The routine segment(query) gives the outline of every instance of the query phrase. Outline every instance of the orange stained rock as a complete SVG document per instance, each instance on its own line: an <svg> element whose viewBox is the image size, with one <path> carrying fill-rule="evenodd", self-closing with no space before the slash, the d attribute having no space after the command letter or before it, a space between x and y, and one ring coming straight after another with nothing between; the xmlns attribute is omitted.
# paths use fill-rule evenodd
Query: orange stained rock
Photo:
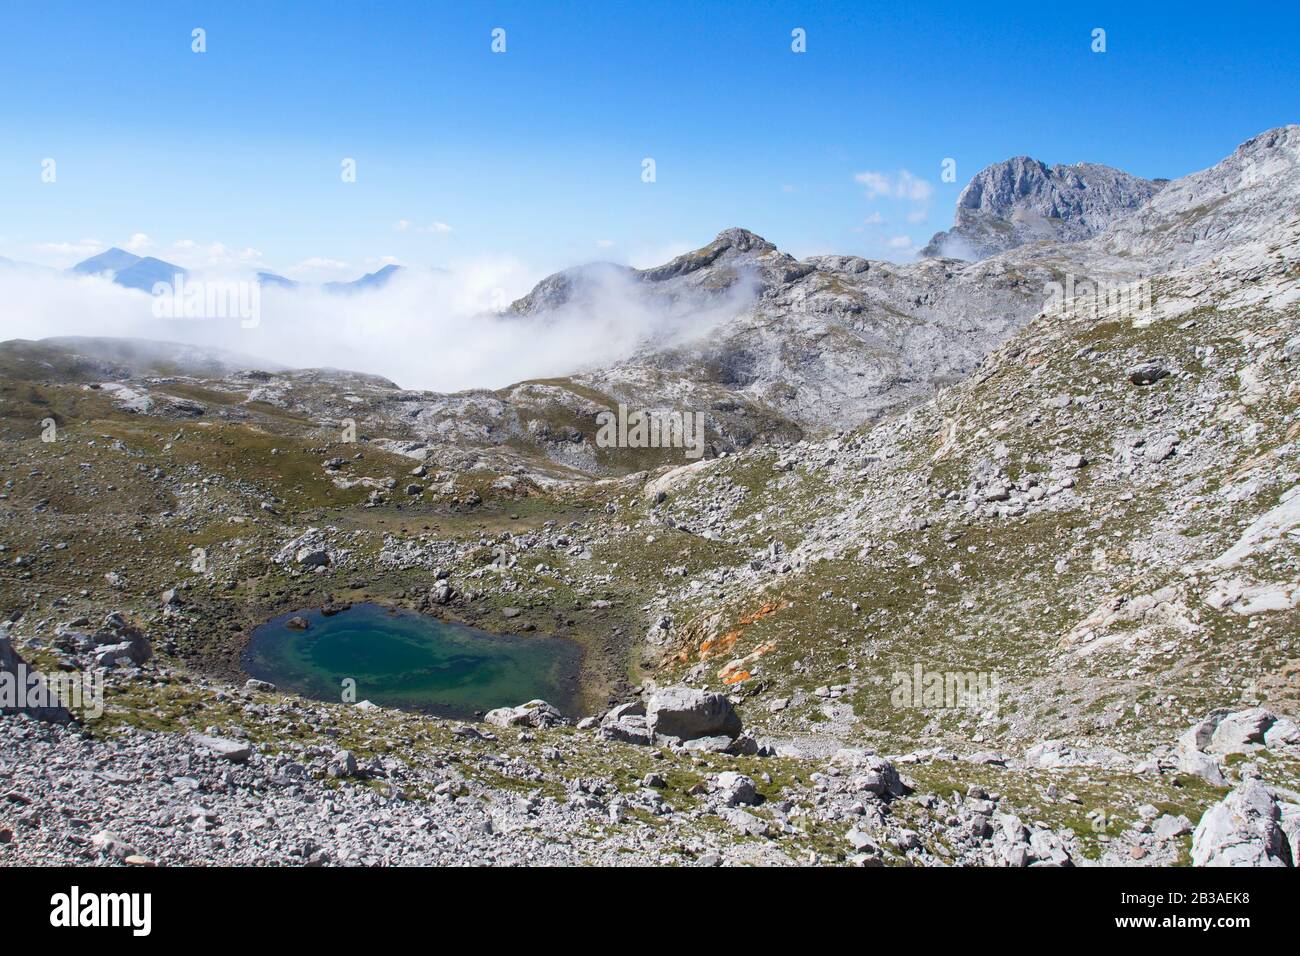
<svg viewBox="0 0 1300 956"><path fill-rule="evenodd" d="M774 642L768 642L759 646L748 655L731 661L718 671L717 677L727 684L739 683L750 678L752 674L746 667L771 650L776 646Z"/></svg>
<svg viewBox="0 0 1300 956"><path fill-rule="evenodd" d="M699 656L701 660L713 655L731 649L741 634L741 629L734 629L716 638L707 639L700 644L699 651Z"/></svg>
<svg viewBox="0 0 1300 956"><path fill-rule="evenodd" d="M707 639L700 644L698 653L700 661L729 650L734 646L746 627L776 612L786 606L783 602L773 601L764 604L754 611L740 617L735 628L726 632L719 637Z"/></svg>

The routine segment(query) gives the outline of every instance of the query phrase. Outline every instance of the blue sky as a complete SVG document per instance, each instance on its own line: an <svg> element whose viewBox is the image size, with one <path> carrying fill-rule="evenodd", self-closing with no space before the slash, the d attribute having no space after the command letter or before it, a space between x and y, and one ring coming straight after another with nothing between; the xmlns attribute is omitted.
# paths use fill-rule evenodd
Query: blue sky
<svg viewBox="0 0 1300 956"><path fill-rule="evenodd" d="M1100 161L1145 176L1178 176L1214 163L1256 132L1300 119L1297 7L1170 4L679 3L322 3L5 3L0 12L0 255L61 266L114 243L191 265L228 258L308 278L356 275L390 260L440 266L481 256L509 256L540 272L599 257L645 265L705 242L728 225L752 228L796 255L834 251L901 260L949 222L959 188L982 166L1020 153L1055 162ZM791 52L791 29L806 29L807 53ZM491 53L491 30L506 29L506 53ZM206 29L207 53L190 51L194 27ZM357 182L340 181L343 158L357 160ZM1093 28L1106 29L1106 53L1090 51ZM957 182L941 182L941 162L956 159ZM644 157L656 160L656 182L641 182ZM57 181L40 181L45 158L56 160Z"/></svg>

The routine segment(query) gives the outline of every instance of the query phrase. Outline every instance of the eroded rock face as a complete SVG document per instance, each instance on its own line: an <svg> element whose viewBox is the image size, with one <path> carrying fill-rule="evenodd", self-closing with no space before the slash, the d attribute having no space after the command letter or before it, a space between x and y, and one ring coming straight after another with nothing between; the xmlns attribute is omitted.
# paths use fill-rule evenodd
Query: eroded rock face
<svg viewBox="0 0 1300 956"><path fill-rule="evenodd" d="M1179 739L1178 745L1181 753L1195 755L1201 753L1223 757L1234 754L1245 754L1264 749L1280 749L1300 744L1300 731L1292 721L1259 706L1238 711L1222 708L1214 710L1187 730Z"/></svg>

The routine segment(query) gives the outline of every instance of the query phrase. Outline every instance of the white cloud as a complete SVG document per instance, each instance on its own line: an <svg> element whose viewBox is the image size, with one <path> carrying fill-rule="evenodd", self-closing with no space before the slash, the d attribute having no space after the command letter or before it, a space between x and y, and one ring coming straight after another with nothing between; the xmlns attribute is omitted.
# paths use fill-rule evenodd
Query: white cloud
<svg viewBox="0 0 1300 956"><path fill-rule="evenodd" d="M933 187L931 183L913 175L905 169L900 171L896 186L896 196L904 199L923 202L928 200L933 195Z"/></svg>
<svg viewBox="0 0 1300 956"><path fill-rule="evenodd" d="M612 248L615 244L613 240L605 239L596 240L597 247L604 249Z"/></svg>
<svg viewBox="0 0 1300 956"><path fill-rule="evenodd" d="M59 267L68 267L107 249L107 245L98 239L86 238L75 242L49 242L36 244L33 248L37 254L35 258L43 264Z"/></svg>
<svg viewBox="0 0 1300 956"><path fill-rule="evenodd" d="M873 171L865 171L854 174L854 180L865 186L868 197L873 198L892 195L892 183L886 174Z"/></svg>
<svg viewBox="0 0 1300 956"><path fill-rule="evenodd" d="M190 239L182 239L173 243L162 257L188 270L233 273L245 272L249 270L262 267L262 252L253 247L233 248L221 242L200 243Z"/></svg>
<svg viewBox="0 0 1300 956"><path fill-rule="evenodd" d="M907 216L907 221L911 223L918 223L927 219L929 215L928 207L910 211Z"/></svg>
<svg viewBox="0 0 1300 956"><path fill-rule="evenodd" d="M351 268L349 263L345 261L323 257L309 257L286 270L286 274L290 276L314 276L322 274L336 274L346 271Z"/></svg>
<svg viewBox="0 0 1300 956"><path fill-rule="evenodd" d="M911 237L904 235L900 235L889 238L887 245L892 249L906 249L912 247L912 241Z"/></svg>
<svg viewBox="0 0 1300 956"><path fill-rule="evenodd" d="M884 218L878 211L874 211L869 216L864 219L864 223L868 225L879 225L884 223Z"/></svg>
<svg viewBox="0 0 1300 956"><path fill-rule="evenodd" d="M151 248L154 244L153 240L145 233L134 233L124 246L125 249L134 253L139 254L145 250Z"/></svg>
<svg viewBox="0 0 1300 956"><path fill-rule="evenodd" d="M901 169L895 177L881 171L865 171L854 174L854 180L864 186L868 199L874 199L883 197L915 202L925 202L933 195L933 187L931 183L916 176L905 169Z"/></svg>
<svg viewBox="0 0 1300 956"><path fill-rule="evenodd" d="M394 231L401 232L407 232L413 229L417 232L428 234L448 235L454 232L453 227L446 222L435 221L427 225L416 225L409 219L400 219L393 224Z"/></svg>
<svg viewBox="0 0 1300 956"><path fill-rule="evenodd" d="M124 336L214 346L297 367L332 366L384 375L407 387L449 391L475 387L498 388L525 379L571 374L578 369L603 366L629 356L652 335L659 342L706 334L720 322L751 308L753 289L742 282L728 298L701 303L675 303L673 309L653 307L640 293L641 286L612 270L595 279L589 302L530 320L490 313L527 292L541 275L513 259L491 258L449 262L448 271L405 269L381 288L348 295L333 295L313 286L261 289L260 322L255 328L241 329L237 320L165 320L154 318L149 294L122 288L100 278L0 272L0 339L69 335ZM339 260L315 259L301 265L347 266Z"/></svg>

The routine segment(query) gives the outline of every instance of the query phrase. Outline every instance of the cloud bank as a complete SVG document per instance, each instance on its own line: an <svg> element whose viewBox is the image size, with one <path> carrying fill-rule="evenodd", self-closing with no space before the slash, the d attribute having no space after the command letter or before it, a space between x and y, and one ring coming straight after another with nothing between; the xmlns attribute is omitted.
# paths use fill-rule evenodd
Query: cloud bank
<svg viewBox="0 0 1300 956"><path fill-rule="evenodd" d="M534 275L521 262L502 258L455 263L446 271L403 269L381 288L333 294L316 287L260 287L257 322L249 327L237 317L177 319L155 317L155 299L145 292L120 288L105 277L69 275L48 270L0 269L0 339L37 339L62 335L131 337L215 347L294 367L331 367L382 375L404 387L445 391L501 387L526 379L567 375L620 361L648 343L660 348L705 335L719 323L747 309L753 292L746 286L704 302L652 300L635 279L610 272L583 286L581 298L540 316L520 317L500 312L532 286ZM226 281L233 277L198 274L192 281Z"/></svg>

